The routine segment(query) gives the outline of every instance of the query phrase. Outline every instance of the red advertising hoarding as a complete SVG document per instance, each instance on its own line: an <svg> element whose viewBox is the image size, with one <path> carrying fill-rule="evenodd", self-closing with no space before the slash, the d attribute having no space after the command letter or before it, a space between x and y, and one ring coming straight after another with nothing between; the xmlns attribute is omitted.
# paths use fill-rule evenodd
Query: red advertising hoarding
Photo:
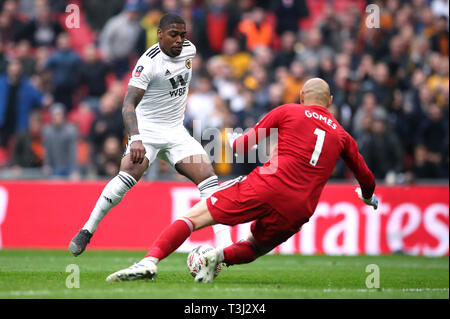
<svg viewBox="0 0 450 319"><path fill-rule="evenodd" d="M391 253L399 251L413 255L440 256L449 254L449 203L448 186L378 186L376 191L381 203L377 212L361 202L354 191L356 185L327 184L323 192L315 213L296 235L275 249L275 253L285 253L349 255L366 254L374 255ZM85 223L106 182L12 181L0 181L0 248L46 248L65 249L74 235ZM90 244L88 249L148 249L159 233L172 221L182 215L199 200L199 191L193 184L178 182L141 182L130 190L123 200L104 218ZM200 243L214 244L214 235L210 227L193 234L186 243L178 251L188 251ZM244 239L249 232L249 223L232 227L232 240Z"/></svg>

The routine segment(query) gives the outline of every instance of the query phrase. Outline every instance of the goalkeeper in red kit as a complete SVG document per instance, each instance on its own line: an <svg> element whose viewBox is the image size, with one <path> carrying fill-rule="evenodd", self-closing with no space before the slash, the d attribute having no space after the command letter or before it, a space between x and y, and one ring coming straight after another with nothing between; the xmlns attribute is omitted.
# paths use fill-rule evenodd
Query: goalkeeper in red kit
<svg viewBox="0 0 450 319"><path fill-rule="evenodd" d="M367 204L377 209L379 201L374 194L375 179L359 152L356 142L339 124L327 109L333 103L328 84L323 79L313 78L305 83L300 94L301 104L286 104L273 109L258 123L246 133L240 136L230 135L229 140L235 153L246 152L276 129L278 133L278 142L269 161L254 170L249 174L221 184L217 190L209 198L201 201L191 208L184 217L175 221L160 234L144 259L130 267L116 272L107 277L107 281L123 281L141 279L153 279L157 273L157 263L172 253L195 231L214 224L236 225L252 221L250 237L226 247L211 250L204 255L204 262L194 280L198 282L210 282L214 280L216 268L219 263L230 265L248 263L265 254L297 233L313 214L322 191L340 156L352 171L360 186L356 190L358 196Z"/></svg>

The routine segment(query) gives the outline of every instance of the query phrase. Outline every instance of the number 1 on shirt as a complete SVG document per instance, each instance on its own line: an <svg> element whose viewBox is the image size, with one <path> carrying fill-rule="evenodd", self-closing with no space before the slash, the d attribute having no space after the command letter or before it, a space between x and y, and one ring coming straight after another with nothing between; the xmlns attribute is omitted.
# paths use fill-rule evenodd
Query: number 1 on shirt
<svg viewBox="0 0 450 319"><path fill-rule="evenodd" d="M312 155L311 159L309 163L313 166L316 166L319 157L321 153L324 142L325 135L325 131L321 129L317 128L316 128L314 132L315 135L317 135L317 138L314 151Z"/></svg>

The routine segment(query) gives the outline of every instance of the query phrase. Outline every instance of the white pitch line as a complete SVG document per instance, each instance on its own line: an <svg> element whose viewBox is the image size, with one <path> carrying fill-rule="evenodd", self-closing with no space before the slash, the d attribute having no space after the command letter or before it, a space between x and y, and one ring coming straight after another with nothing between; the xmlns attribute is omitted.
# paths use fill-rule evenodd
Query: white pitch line
<svg viewBox="0 0 450 319"><path fill-rule="evenodd" d="M386 288L374 289L360 288L362 289L354 288L337 288L313 289L299 288L289 289L289 293L341 293L345 292L352 293L373 293L380 292L401 293L399 292L408 293L439 292L449 292L449 288L437 288L423 287L421 288ZM61 294L67 295L71 293L73 289L60 289L56 290L18 290L6 292L0 292L0 296L12 296L16 297L27 296L36 296L54 294ZM268 291L273 289L269 288L240 288L237 287L233 288L221 288L221 292L241 292L239 291L255 292ZM89 289L89 293L105 293L109 295L113 293L121 293L126 290L122 288L114 288L106 290L100 289ZM193 292L202 290L198 288L193 288ZM280 291L282 294L283 290L281 287Z"/></svg>
<svg viewBox="0 0 450 319"><path fill-rule="evenodd" d="M382 292L449 292L449 288L382 288L376 289L378 288L368 289L354 289L348 288L334 289L326 288L328 289L323 289L323 292L370 292L368 293L381 291Z"/></svg>
<svg viewBox="0 0 450 319"><path fill-rule="evenodd" d="M20 291L10 291L9 294L15 296L29 296L42 295L46 295L51 294L51 291L47 290L24 290ZM5 292L0 293L3 294L5 294Z"/></svg>

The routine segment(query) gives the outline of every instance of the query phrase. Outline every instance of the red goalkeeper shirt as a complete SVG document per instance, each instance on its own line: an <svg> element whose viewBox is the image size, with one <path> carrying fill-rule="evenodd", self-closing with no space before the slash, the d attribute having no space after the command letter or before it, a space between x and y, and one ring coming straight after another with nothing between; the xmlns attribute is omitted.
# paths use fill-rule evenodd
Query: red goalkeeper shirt
<svg viewBox="0 0 450 319"><path fill-rule="evenodd" d="M245 134L234 141L233 148L234 153L247 152L252 146L266 137L275 129L278 133L278 140L271 157L264 165L257 168L250 173L247 178L250 185L254 188L261 200L283 215L292 223L298 223L311 216L314 212L324 186L331 175L339 158L342 157L346 165L350 168L361 187L364 198L371 198L375 188L375 179L358 150L357 143L341 126L326 108L314 105L310 106L295 104L287 104L278 107L269 112L264 118Z"/></svg>

